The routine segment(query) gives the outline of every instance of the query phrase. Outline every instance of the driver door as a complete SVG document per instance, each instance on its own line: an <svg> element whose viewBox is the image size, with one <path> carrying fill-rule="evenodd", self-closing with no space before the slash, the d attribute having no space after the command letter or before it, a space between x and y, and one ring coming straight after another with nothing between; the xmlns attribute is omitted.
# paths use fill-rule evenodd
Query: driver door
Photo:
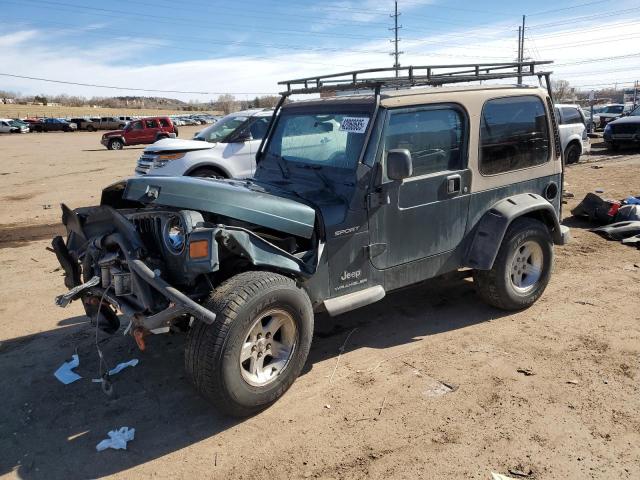
<svg viewBox="0 0 640 480"><path fill-rule="evenodd" d="M371 261L374 267L381 270L433 256L455 249L463 239L467 221L471 176L467 166L468 138L468 120L466 112L454 104L443 104L392 110L387 117L381 146L382 182L368 198L371 244ZM386 164L387 152L393 149L407 149L411 154L413 166L412 176L401 181L394 181L386 178Z"/></svg>

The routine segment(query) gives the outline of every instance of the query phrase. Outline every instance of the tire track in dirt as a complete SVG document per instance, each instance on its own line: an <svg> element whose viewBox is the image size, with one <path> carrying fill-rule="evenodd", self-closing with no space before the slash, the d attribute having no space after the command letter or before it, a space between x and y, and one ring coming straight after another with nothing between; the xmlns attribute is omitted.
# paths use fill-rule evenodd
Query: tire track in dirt
<svg viewBox="0 0 640 480"><path fill-rule="evenodd" d="M24 246L24 244L48 238L52 238L57 235L64 235L65 231L64 226L59 222L53 222L55 223L31 224L20 223L0 225L0 249Z"/></svg>

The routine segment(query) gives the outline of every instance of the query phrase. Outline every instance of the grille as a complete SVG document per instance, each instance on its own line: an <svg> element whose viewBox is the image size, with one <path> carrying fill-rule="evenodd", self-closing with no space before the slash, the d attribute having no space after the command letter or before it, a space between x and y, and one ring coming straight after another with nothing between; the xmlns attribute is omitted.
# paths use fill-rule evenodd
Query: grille
<svg viewBox="0 0 640 480"><path fill-rule="evenodd" d="M613 134L633 134L640 133L640 124L612 124L611 126Z"/></svg>
<svg viewBox="0 0 640 480"><path fill-rule="evenodd" d="M144 245L155 253L160 253L161 249L160 243L162 236L162 221L160 217L153 217L139 216L141 217L133 218L132 220L142 240Z"/></svg>
<svg viewBox="0 0 640 480"><path fill-rule="evenodd" d="M151 155L143 154L139 159L136 167L135 172L142 175L146 175L152 167L155 157Z"/></svg>

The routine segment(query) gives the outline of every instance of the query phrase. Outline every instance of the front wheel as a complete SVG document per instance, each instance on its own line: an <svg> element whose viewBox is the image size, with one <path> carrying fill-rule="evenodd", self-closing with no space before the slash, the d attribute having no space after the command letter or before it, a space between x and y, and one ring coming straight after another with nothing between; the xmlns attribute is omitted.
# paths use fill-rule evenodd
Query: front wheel
<svg viewBox="0 0 640 480"><path fill-rule="evenodd" d="M201 167L188 174L188 176L202 178L206 178L223 179L227 177L220 171L214 168L206 167Z"/></svg>
<svg viewBox="0 0 640 480"><path fill-rule="evenodd" d="M302 371L310 348L313 332L313 310L307 294L290 278L272 272L252 271L242 273L231 278L214 290L203 306L217 314L216 321L210 325L197 321L190 332L185 353L185 363L187 374L201 394L226 414L239 417L252 415L270 406L285 393Z"/></svg>
<svg viewBox="0 0 640 480"><path fill-rule="evenodd" d="M577 144L573 143L566 148L565 153L565 164L574 164L579 162L581 152L581 148Z"/></svg>
<svg viewBox="0 0 640 480"><path fill-rule="evenodd" d="M530 218L520 218L513 221L505 235L491 270L474 270L474 279L479 294L486 303L504 310L519 310L529 307L542 295L549 281L553 262L553 244L548 228L540 221Z"/></svg>
<svg viewBox="0 0 640 480"><path fill-rule="evenodd" d="M122 150L122 149L124 145L121 139L111 139L108 143L107 149L112 150Z"/></svg>

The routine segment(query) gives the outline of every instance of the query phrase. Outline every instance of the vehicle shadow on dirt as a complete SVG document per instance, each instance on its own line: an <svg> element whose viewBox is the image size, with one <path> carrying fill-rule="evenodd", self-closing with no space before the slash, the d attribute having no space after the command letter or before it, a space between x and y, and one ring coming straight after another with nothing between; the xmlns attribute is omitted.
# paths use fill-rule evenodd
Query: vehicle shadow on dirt
<svg viewBox="0 0 640 480"><path fill-rule="evenodd" d="M111 152L105 147L101 148L95 149L84 149L81 151L86 152ZM123 149L124 151L131 150L144 150L145 147L146 149L146 145L142 147L126 147Z"/></svg>
<svg viewBox="0 0 640 480"><path fill-rule="evenodd" d="M108 398L92 379L98 376L98 364L95 343L95 331L83 315L60 321L58 329L0 342L0 368L4 376L2 391L4 419L0 424L0 476L13 471L21 478L95 478L117 473L172 453L213 436L243 421L222 416L201 398L186 379L183 366L183 353L186 336L181 333L148 337L147 350L141 353L130 337L122 335L122 329L114 336L99 334L99 344L110 367L133 358L141 360L137 367L126 369L114 377L114 394ZM337 356L343 346L346 352L364 347L379 349L416 342L423 337L462 328L504 316L504 313L484 305L476 296L471 281L459 277L434 280L390 294L380 302L333 319L324 314L316 315L316 334L304 375L312 372L314 363ZM123 426L136 428L135 440L123 451L108 450L97 453L94 446L107 436L107 432ZM54 378L53 372L75 352L79 353L80 365L76 370L83 378L66 386Z"/></svg>

